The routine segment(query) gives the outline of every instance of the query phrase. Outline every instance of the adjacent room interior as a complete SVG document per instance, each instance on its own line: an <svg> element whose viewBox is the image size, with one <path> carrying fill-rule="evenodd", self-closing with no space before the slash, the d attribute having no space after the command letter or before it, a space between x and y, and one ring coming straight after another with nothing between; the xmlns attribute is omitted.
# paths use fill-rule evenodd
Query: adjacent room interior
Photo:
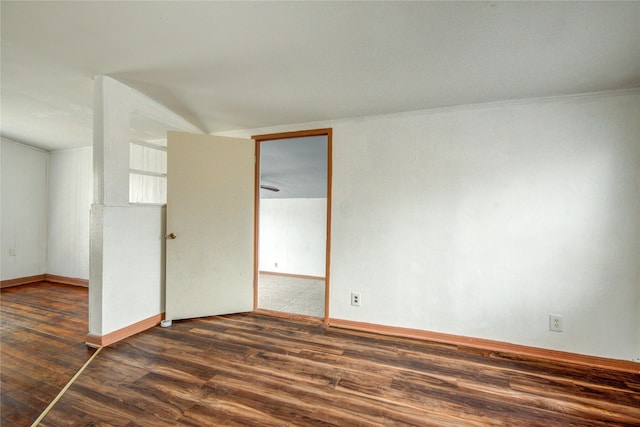
<svg viewBox="0 0 640 427"><path fill-rule="evenodd" d="M257 295L257 308L318 318L325 318L325 281L327 252L326 238L327 234L328 135L306 137L259 141L259 154L260 193L258 223L259 236L258 243L259 270Z"/></svg>

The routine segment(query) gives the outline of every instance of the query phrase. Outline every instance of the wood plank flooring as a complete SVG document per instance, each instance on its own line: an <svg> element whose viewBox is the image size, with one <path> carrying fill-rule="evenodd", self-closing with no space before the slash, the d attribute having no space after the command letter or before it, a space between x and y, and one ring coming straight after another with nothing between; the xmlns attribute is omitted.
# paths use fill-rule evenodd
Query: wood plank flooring
<svg viewBox="0 0 640 427"><path fill-rule="evenodd" d="M176 322L168 329L157 327L103 349L42 422L41 426L151 426L174 425L199 426L584 426L640 426L640 375L592 368L442 344L329 328L319 324L249 313Z"/></svg>
<svg viewBox="0 0 640 427"><path fill-rule="evenodd" d="M87 288L43 282L2 289L0 296L0 388L1 392L0 426L30 426L91 355L93 350L88 349L84 343L87 330L87 316L88 292Z"/></svg>

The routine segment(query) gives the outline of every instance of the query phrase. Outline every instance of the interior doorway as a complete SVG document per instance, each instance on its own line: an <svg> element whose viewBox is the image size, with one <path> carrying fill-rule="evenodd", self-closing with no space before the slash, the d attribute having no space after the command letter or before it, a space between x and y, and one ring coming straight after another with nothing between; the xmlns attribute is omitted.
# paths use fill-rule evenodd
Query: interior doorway
<svg viewBox="0 0 640 427"><path fill-rule="evenodd" d="M253 136L256 141L256 221L255 288L254 303L256 309L324 319L328 321L329 282L330 219L331 205L331 128L309 131Z"/></svg>

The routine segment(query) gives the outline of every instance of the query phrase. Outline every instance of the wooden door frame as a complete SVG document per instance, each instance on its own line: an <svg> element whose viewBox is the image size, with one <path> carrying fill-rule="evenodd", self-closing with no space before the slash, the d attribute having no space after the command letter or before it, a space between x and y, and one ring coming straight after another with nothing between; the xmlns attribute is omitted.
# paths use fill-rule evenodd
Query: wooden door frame
<svg viewBox="0 0 640 427"><path fill-rule="evenodd" d="M267 141L316 136L327 136L327 201L326 224L325 271L325 290L324 313L324 323L328 324L329 320L330 276L331 223L332 189L332 128L322 128L318 129L279 133L256 135L250 136L255 142L255 153L256 157L255 168L255 202L254 225L254 310L257 310L258 299L259 249L260 176L260 143Z"/></svg>

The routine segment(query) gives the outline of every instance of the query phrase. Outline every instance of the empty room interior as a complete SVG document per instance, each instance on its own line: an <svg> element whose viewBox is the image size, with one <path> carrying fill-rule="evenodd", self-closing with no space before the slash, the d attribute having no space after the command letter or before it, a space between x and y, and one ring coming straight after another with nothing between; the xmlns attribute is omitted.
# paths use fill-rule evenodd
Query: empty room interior
<svg viewBox="0 0 640 427"><path fill-rule="evenodd" d="M187 425L370 425L457 426L476 425L640 426L640 2L214 2L166 1L130 2L1 1L0 231L1 385L0 426Z"/></svg>

